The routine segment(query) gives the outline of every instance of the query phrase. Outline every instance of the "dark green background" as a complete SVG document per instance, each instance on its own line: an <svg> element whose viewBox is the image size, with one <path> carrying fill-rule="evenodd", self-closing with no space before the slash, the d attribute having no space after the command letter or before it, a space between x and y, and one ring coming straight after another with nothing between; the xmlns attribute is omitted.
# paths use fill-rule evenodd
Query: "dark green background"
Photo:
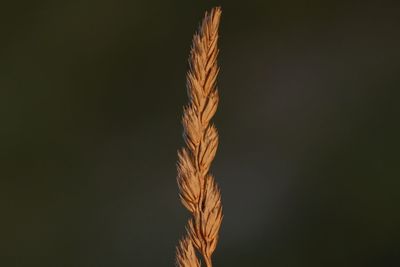
<svg viewBox="0 0 400 267"><path fill-rule="evenodd" d="M3 266L78 267L173 266L175 245L183 233L188 214L179 202L175 180L176 151L182 144L180 117L186 100L185 75L191 38L205 11L215 5L223 7L220 46L220 105L215 121L220 132L221 145L212 169L222 189L225 216L219 245L214 257L215 266L322 267L400 266L400 131L399 127L400 45L400 4L362 1L143 1L10 1L0 4L0 92L1 136L2 202L7 213L2 215L4 225Z"/></svg>

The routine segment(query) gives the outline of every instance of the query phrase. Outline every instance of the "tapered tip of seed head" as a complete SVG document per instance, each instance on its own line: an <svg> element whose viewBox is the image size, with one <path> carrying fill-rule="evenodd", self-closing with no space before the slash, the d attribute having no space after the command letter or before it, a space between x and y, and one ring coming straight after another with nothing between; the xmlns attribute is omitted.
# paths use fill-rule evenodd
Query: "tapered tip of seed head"
<svg viewBox="0 0 400 267"><path fill-rule="evenodd" d="M211 20L218 23L220 19L222 12L222 10L220 6L212 8L211 13L210 11L210 15L209 15Z"/></svg>
<svg viewBox="0 0 400 267"><path fill-rule="evenodd" d="M202 23L204 25L212 25L217 28L218 27L222 11L221 7L219 6L213 8L209 11L210 12L206 11L204 19Z"/></svg>
<svg viewBox="0 0 400 267"><path fill-rule="evenodd" d="M212 12L216 13L221 14L222 12L221 6L217 6L213 8L211 12Z"/></svg>

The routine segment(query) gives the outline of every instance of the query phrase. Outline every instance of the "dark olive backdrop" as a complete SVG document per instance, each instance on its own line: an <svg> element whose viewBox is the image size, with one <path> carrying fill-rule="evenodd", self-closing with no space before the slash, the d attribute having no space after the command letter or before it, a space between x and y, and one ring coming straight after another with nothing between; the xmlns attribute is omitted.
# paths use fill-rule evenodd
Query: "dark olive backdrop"
<svg viewBox="0 0 400 267"><path fill-rule="evenodd" d="M3 204L13 219L3 228L7 242L1 249L9 263L3 266L82 267L174 266L175 245L183 233L188 214L179 202L175 180L176 150L183 145L180 121L182 106L186 103L185 76L192 35L206 10L220 4L223 9L220 45L220 105L215 121L220 132L221 144L212 169L222 189L225 216L219 246L215 253L215 266L321 267L400 266L400 175L399 136L400 4L328 1L110 1L89 0L68 1L9 1L0 5L0 87L2 180L7 181L2 194Z"/></svg>

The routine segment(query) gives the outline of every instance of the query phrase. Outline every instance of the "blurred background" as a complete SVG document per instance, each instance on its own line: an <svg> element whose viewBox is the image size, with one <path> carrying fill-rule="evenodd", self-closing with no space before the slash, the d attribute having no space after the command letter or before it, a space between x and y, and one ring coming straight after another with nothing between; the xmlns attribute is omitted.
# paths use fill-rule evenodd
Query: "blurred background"
<svg viewBox="0 0 400 267"><path fill-rule="evenodd" d="M176 150L183 145L180 120L183 105L187 102L185 83L188 56L192 37L205 11L216 5L222 5L223 15L220 33L220 71L219 85L221 100L215 121L220 133L220 147L212 169L222 190L225 215L219 245L214 255L215 266L319 267L324 266L400 266L400 129L399 125L400 47L400 4L362 1L114 1L95 0L61 1L40 0L36 1L9 1L0 8L0 92L2 181L3 231L2 259L9 262L3 266L80 267L174 266L175 246L182 235L189 215L179 201L176 183Z"/></svg>

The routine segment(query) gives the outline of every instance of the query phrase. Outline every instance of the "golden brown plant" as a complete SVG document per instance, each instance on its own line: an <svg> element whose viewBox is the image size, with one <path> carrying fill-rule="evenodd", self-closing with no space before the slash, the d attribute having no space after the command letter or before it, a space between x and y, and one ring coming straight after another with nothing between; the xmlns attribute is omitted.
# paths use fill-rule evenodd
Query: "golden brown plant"
<svg viewBox="0 0 400 267"><path fill-rule="evenodd" d="M200 267L196 254L195 249L201 254L207 267L212 267L211 257L217 245L218 235L222 220L222 208L220 192L212 176L209 172L211 163L215 156L218 144L218 136L216 127L209 123L216 111L219 99L216 84L216 80L219 69L217 63L218 47L217 49L218 29L222 10L218 7L212 9L210 13L206 13L197 33L193 36L193 42L189 58L189 70L187 74L187 90L190 103L185 107L182 121L184 129L184 137L186 146L178 152L178 174L177 179L182 203L188 209L192 216L187 225L187 235L180 242L177 252L177 267Z"/></svg>

